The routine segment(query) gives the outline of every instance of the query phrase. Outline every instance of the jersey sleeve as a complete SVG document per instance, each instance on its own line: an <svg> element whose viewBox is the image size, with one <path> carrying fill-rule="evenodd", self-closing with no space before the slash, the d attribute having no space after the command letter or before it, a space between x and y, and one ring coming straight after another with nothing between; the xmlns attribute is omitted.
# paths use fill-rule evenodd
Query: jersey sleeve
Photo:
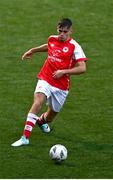
<svg viewBox="0 0 113 180"><path fill-rule="evenodd" d="M74 51L73 58L72 59L76 61L74 62L84 61L88 60L85 55L83 50L79 44L76 44Z"/></svg>

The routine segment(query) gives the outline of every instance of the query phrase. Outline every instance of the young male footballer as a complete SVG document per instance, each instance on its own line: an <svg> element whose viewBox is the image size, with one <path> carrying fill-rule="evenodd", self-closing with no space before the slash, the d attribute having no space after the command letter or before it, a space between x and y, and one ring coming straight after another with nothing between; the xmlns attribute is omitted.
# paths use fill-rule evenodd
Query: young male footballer
<svg viewBox="0 0 113 180"><path fill-rule="evenodd" d="M70 84L70 75L78 75L84 73L85 73L86 69L86 62L85 62L87 59L80 45L71 37L72 31L72 21L68 18L64 18L59 21L57 25L57 29L58 35L52 35L48 38L48 42L47 43L29 50L22 56L22 60L31 58L34 53L43 52L47 52L48 54L47 59L46 59L44 64L37 76L38 80L34 94L34 101L28 113L22 137L11 145L17 147L17 146L28 145L29 141L30 135L36 122L43 132L48 133L51 131L51 130L48 124L52 121L61 109L62 108L67 96L69 92ZM40 117L38 115L42 106L46 101L48 105L47 111L43 113Z"/></svg>

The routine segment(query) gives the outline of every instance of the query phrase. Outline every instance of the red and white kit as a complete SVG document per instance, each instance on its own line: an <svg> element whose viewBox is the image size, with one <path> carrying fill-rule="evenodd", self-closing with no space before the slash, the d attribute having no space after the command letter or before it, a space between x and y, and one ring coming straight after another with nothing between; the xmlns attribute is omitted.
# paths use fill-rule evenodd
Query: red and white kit
<svg viewBox="0 0 113 180"><path fill-rule="evenodd" d="M53 77L53 73L57 70L68 69L72 68L78 61L83 61L87 60L87 59L81 47L76 41L71 38L68 40L64 42L58 40L58 36L50 36L48 39L48 56L41 70L37 76L40 79L37 84L35 91L35 93L39 93L40 92L45 94L47 98L47 102L50 107L56 112L59 112L63 105L65 101L68 94L69 89L70 85L70 76L68 75L64 75L60 78L56 79Z"/></svg>
<svg viewBox="0 0 113 180"><path fill-rule="evenodd" d="M65 69L69 69L73 67L73 65L79 61L83 61L87 60L87 59L81 47L75 40L71 38L64 42L58 40L58 36L50 36L48 39L48 56L41 70L37 76L40 79L47 81L49 84L62 90L69 90L70 84L70 77L69 75L65 75L58 79L55 79L53 76L54 71L59 70Z"/></svg>

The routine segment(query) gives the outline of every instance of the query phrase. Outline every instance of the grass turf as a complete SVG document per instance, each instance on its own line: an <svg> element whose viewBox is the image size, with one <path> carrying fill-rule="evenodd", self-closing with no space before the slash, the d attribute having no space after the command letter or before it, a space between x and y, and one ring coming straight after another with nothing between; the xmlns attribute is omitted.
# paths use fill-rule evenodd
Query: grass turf
<svg viewBox="0 0 113 180"><path fill-rule="evenodd" d="M113 1L101 0L98 1L94 0L58 0L54 1L50 0L45 0L41 1L37 0L0 0L0 14L1 18L0 29L0 73L1 77L0 82L0 153L0 178L38 178L62 178L113 178L113 135L112 86L113 88L112 81L113 73L112 69L113 61L112 49L113 33L112 29L113 29L112 21L113 17L112 11ZM72 77L72 87L70 91L70 94L63 108L52 125L54 130L48 135L42 134L37 126L32 133L29 146L17 148L13 148L9 145L19 138L22 132L26 115L32 103L33 96L36 80L36 75L43 63L46 56L46 54L35 55L31 61L21 61L21 55L29 48L46 42L48 35L56 33L56 26L58 19L63 16L69 17L72 19L74 29L73 36L82 46L87 56L90 60L87 64L87 73L81 76ZM50 159L48 153L51 146L58 143L60 143L66 146L68 150L68 158L63 164L59 165L54 164Z"/></svg>

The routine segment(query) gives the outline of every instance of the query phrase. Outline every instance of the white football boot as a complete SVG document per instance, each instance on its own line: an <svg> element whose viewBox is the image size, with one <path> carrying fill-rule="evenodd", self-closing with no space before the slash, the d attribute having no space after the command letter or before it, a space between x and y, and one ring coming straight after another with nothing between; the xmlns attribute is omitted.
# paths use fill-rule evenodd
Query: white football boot
<svg viewBox="0 0 113 180"><path fill-rule="evenodd" d="M11 145L11 146L16 147L18 147L24 145L28 145L29 143L29 139L25 139L27 138L24 136L21 137L21 138L12 144Z"/></svg>

